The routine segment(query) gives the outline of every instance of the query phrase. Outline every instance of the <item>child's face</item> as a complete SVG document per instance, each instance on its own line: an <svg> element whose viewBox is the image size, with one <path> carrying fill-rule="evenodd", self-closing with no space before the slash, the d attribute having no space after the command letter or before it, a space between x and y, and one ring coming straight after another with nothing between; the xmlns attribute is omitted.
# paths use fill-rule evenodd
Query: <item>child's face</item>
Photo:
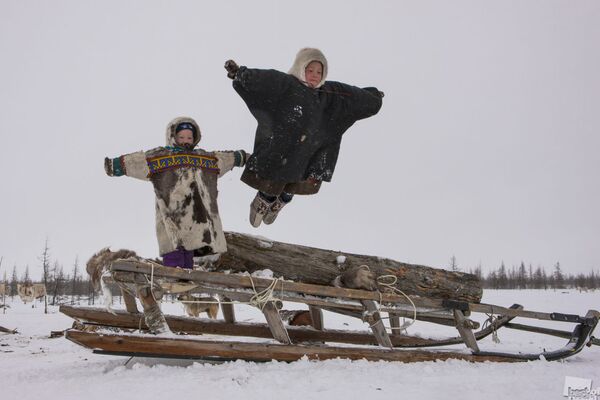
<svg viewBox="0 0 600 400"><path fill-rule="evenodd" d="M176 144L182 146L187 145L192 146L194 141L193 133L192 131L188 129L184 129L176 133Z"/></svg>
<svg viewBox="0 0 600 400"><path fill-rule="evenodd" d="M315 88L321 81L323 73L323 68L321 63L317 61L313 61L309 63L305 69L305 78L307 83L311 88Z"/></svg>

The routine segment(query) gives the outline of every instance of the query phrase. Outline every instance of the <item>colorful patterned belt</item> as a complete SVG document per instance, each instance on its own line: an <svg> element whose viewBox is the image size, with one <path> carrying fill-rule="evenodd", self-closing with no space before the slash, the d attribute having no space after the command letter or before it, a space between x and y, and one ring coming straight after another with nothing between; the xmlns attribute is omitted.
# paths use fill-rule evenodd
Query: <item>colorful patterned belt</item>
<svg viewBox="0 0 600 400"><path fill-rule="evenodd" d="M173 154L175 155L160 156L146 159L149 169L149 176L162 172L168 169L177 168L200 168L217 172L219 172L218 163L215 157L192 154Z"/></svg>

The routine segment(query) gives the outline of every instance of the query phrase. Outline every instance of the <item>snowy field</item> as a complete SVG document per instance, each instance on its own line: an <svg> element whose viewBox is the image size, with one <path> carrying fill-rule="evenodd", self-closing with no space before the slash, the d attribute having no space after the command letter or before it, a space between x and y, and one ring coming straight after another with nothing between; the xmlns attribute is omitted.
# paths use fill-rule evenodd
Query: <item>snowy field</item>
<svg viewBox="0 0 600 400"><path fill-rule="evenodd" d="M97 355L62 338L49 338L50 332L68 329L73 321L52 307L48 315L43 314L43 305L37 303L35 309L15 298L0 316L0 326L18 330L18 334L0 334L0 391L2 399L30 398L85 399L186 399L190 398L223 399L358 399L362 398L433 399L453 398L466 399L561 399L566 375L593 380L593 388L600 388L600 347L585 348L581 353L564 361L555 362L539 361L513 364L485 363L476 364L462 361L426 362L410 364L343 360L253 363L240 361L213 364L176 360L144 359ZM574 290L556 291L506 291L485 291L483 302L506 306L516 302L531 310L584 315L588 309L600 309L600 292L580 293ZM566 340L505 329L499 332L500 345L487 338L479 343L484 350L535 352L562 346ZM452 329L421 323L409 328L409 334L430 337L456 336ZM359 321L325 312L325 327L330 328L348 328L363 330L368 328ZM236 315L239 321L261 321L259 312L246 306L236 306ZM165 303L162 309L171 314L184 314L180 304ZM571 324L554 323L549 326L560 329L571 329ZM286 304L286 308L294 308L292 304ZM518 319L514 322L530 322Z"/></svg>

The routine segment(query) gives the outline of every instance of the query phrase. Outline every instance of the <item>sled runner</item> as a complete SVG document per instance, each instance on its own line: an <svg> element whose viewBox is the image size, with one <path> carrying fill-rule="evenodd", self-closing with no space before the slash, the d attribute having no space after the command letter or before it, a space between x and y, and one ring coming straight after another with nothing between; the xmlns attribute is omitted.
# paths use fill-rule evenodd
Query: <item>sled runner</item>
<svg viewBox="0 0 600 400"><path fill-rule="evenodd" d="M399 361L404 362L453 359L506 362L546 359L557 360L577 354L586 345L600 344L592 335L600 317L600 313L591 309L583 317L578 315L529 311L518 305L508 307L450 299L429 298L410 294L388 293L297 282L291 280L258 278L247 275L163 267L153 262L129 259L112 262L109 278L126 292L135 293L135 287L151 287L152 300L168 294L199 293L221 296L224 320L211 320L167 315L148 319L147 313L141 313L128 306L128 311L109 312L102 309L61 306L60 311L80 322L64 335L71 341L102 354L219 360L243 359L253 361L293 361L305 357L321 360L335 358ZM556 350L528 354L480 350L480 340L501 329L512 329L569 339L564 346ZM444 339L429 339L403 334L400 317L414 318L418 321L456 327L458 336ZM370 332L324 329L322 310L358 317L368 324ZM280 311L282 301L308 305L310 326L291 326L285 324ZM233 302L249 304L261 309L267 323L236 322ZM571 332L512 322L515 317L574 324ZM156 332L155 321L163 321L172 332L153 335L148 330ZM490 316L484 326L468 318L478 312ZM422 349L458 344L466 345L466 349ZM392 330L390 334L384 323L386 313ZM148 300L140 299L143 305Z"/></svg>

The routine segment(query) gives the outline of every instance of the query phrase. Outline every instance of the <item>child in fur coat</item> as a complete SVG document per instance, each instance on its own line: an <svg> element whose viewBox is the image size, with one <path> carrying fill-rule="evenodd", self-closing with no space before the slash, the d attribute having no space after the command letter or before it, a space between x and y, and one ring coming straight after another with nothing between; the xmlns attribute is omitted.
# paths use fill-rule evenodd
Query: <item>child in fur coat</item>
<svg viewBox="0 0 600 400"><path fill-rule="evenodd" d="M192 118L180 117L169 122L166 132L166 146L124 155L111 159L105 158L105 171L110 176L128 176L149 181L153 184L156 197L156 230L160 253L165 266L175 266L191 269L193 265L193 257L216 258L226 251L226 243L218 210L217 199L217 179L236 166L241 168L246 162L246 152L242 150L209 152L195 147L199 142L201 137L199 126Z"/></svg>
<svg viewBox="0 0 600 400"><path fill-rule="evenodd" d="M249 158L241 180L259 191L250 206L250 224L257 228L263 221L266 225L273 223L280 210L291 201L294 194L316 194L323 181L331 181L344 132L358 120L370 117L378 112L382 104L383 93L373 87L363 89L334 81L326 81L328 66L326 58L319 49L305 48L299 51L288 74L274 70L251 69L237 64L230 59L225 65L229 78L233 79L233 87L242 98L258 123L252 156Z"/></svg>

